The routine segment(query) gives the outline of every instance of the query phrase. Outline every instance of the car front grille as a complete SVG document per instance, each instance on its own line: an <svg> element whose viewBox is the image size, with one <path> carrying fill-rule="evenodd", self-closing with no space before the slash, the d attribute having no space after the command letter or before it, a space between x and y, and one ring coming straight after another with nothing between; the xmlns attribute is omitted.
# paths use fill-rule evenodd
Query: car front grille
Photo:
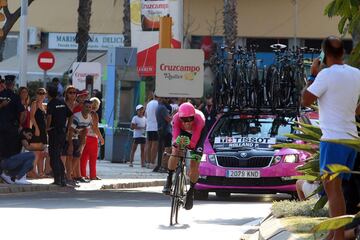
<svg viewBox="0 0 360 240"><path fill-rule="evenodd" d="M225 167L229 167L250 168L260 168L264 167L269 166L270 162L271 162L272 158L271 156L259 156L247 158L240 158L233 156L217 156L217 161L219 166Z"/></svg>
<svg viewBox="0 0 360 240"><path fill-rule="evenodd" d="M211 185L224 186L278 186L295 184L297 180L291 179L287 180L283 180L279 177L254 178L232 178L208 176L206 179L201 178L197 181L200 183Z"/></svg>

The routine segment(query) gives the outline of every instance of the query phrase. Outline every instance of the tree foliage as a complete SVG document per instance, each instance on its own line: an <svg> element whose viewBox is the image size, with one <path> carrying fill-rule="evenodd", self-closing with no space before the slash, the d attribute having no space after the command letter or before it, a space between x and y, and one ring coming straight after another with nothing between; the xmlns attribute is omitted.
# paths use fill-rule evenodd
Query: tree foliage
<svg viewBox="0 0 360 240"><path fill-rule="evenodd" d="M352 66L360 67L360 13L359 8L360 4L360 0L332 0L326 7L324 12L329 18L337 16L341 18L338 24L338 30L340 34L345 35L349 33L352 36L354 48L349 59L349 64L354 65Z"/></svg>
<svg viewBox="0 0 360 240"><path fill-rule="evenodd" d="M223 14L224 28L225 44L230 48L235 46L237 37L237 0L224 0L224 9Z"/></svg>
<svg viewBox="0 0 360 240"><path fill-rule="evenodd" d="M76 43L78 43L78 50L77 61L80 62L86 62L87 60L87 55L88 43L90 39L89 33L90 29L91 8L92 4L92 0L79 0L78 15L78 31L76 37Z"/></svg>
<svg viewBox="0 0 360 240"><path fill-rule="evenodd" d="M8 34L19 18L20 18L21 14L21 7L18 8L18 9L11 13L7 5L3 9L6 19L6 21L2 28L3 32L3 36L1 37L0 38L0 63L3 59L3 52L5 44L5 41ZM28 6L29 6L35 1L33 0L29 0L28 2Z"/></svg>

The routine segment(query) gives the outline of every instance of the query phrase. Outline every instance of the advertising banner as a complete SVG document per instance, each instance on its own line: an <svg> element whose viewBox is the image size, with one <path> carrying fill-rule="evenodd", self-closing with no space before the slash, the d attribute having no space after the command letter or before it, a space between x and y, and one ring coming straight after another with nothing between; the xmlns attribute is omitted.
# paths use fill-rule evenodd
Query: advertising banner
<svg viewBox="0 0 360 240"><path fill-rule="evenodd" d="M173 24L172 27L172 33L171 48L180 48L181 46L183 26L183 19L182 0L130 0L131 12L131 37L132 47L136 47L138 49L137 60L137 68L140 76L155 76L156 72L156 52L159 47L159 37L160 17L169 15L172 19Z"/></svg>
<svg viewBox="0 0 360 240"><path fill-rule="evenodd" d="M102 75L101 68L101 64L97 62L74 62L72 68L72 72L73 72L72 76L72 80L73 84L77 89L82 90L87 88L86 83L86 76L88 75L92 75L94 79L93 82L93 89L96 89L101 91L101 73Z"/></svg>
<svg viewBox="0 0 360 240"><path fill-rule="evenodd" d="M90 40L88 44L88 50L106 50L112 47L120 47L124 46L123 42L125 38L120 34L90 34ZM50 49L71 50L75 50L78 48L78 44L76 42L76 33L49 33L48 42L48 48Z"/></svg>
<svg viewBox="0 0 360 240"><path fill-rule="evenodd" d="M202 50L194 49L159 49L157 52L156 79L155 83L156 95L163 97L176 97L199 98L203 96L204 80L204 53Z"/></svg>

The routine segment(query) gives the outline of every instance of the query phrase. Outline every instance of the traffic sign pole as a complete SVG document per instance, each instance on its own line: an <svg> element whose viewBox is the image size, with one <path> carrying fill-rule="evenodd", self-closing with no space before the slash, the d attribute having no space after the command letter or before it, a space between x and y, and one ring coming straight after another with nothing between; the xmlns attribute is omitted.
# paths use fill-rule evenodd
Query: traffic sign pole
<svg viewBox="0 0 360 240"><path fill-rule="evenodd" d="M42 72L44 73L43 76L43 87L46 88L46 83L47 71L45 70Z"/></svg>
<svg viewBox="0 0 360 240"><path fill-rule="evenodd" d="M20 28L20 49L19 53L20 59L19 80L19 85L22 86L26 86L27 84L27 25L28 5L28 0L22 0L21 3L21 7Z"/></svg>

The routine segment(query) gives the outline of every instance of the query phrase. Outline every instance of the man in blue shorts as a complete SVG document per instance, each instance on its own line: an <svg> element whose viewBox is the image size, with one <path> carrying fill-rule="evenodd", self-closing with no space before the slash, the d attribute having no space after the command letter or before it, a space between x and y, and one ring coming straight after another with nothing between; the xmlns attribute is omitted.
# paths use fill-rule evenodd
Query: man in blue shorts
<svg viewBox="0 0 360 240"><path fill-rule="evenodd" d="M320 127L322 131L322 136L320 146L320 164L321 174L324 170L329 171L328 165L335 164L342 164L353 170L356 156L356 151L346 146L338 144L326 142L326 140L337 139L353 139L353 137L358 135L355 123L355 113L360 109L357 105L360 93L360 70L347 65L343 63L344 51L343 44L340 38L330 36L324 40L322 46L325 55L324 60L324 64L328 67L320 71L320 60L316 60L313 64L312 69L312 75L306 89L303 91L302 102L303 106L309 106L318 100L320 121ZM343 174L330 181L327 179L323 180L324 187L329 201L329 208L330 216L333 217L344 215L346 211L344 197L342 189L342 179L350 179L350 174ZM330 233L327 239L344 240L344 229L340 229Z"/></svg>

